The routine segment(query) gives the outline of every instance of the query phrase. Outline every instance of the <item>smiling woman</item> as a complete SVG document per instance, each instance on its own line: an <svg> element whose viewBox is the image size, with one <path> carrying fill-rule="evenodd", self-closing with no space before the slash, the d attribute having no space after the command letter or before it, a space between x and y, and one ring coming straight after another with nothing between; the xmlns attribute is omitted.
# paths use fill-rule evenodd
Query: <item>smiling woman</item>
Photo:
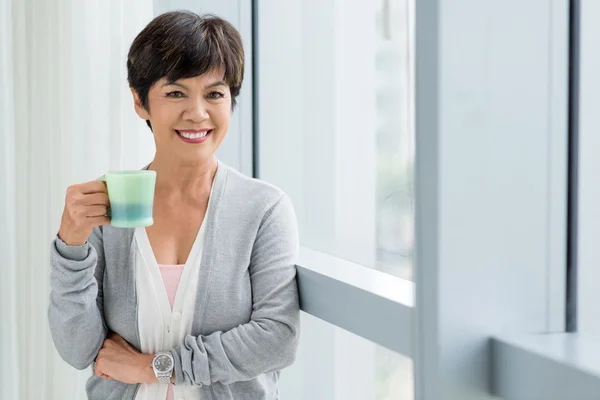
<svg viewBox="0 0 600 400"><path fill-rule="evenodd" d="M80 370L94 364L94 371L85 388L89 399L236 399L269 400L278 398L279 371L294 362L299 333L299 307L295 267L298 250L298 234L295 214L290 199L279 189L260 180L248 178L216 159L215 153L228 132L230 117L243 80L244 56L240 35L231 24L217 17L178 11L157 16L134 40L127 59L128 79L136 112L150 126L156 145L156 155L146 169L156 171L152 226L121 230L111 225L106 212L111 203L104 183L97 180L68 188L60 230L52 245L51 295L48 316L55 346L64 360Z"/></svg>
<svg viewBox="0 0 600 400"><path fill-rule="evenodd" d="M215 151L223 140L228 129L230 117L241 88L244 72L244 56L241 37L232 25L222 19L212 16L199 16L190 12L171 12L159 16L140 33L131 46L127 63L129 84L134 97L135 109L139 116L147 121L148 125L154 132L158 156L164 153L193 158L207 156ZM169 149L182 143L206 145L199 147Z"/></svg>

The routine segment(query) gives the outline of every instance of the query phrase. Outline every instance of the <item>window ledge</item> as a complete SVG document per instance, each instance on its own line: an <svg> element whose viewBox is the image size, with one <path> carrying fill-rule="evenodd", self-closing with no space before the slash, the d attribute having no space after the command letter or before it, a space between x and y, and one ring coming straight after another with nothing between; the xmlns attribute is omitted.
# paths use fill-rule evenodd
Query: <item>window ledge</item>
<svg viewBox="0 0 600 400"><path fill-rule="evenodd" d="M411 357L412 316L414 301L414 284L410 282L358 264L307 248L302 247L297 268L300 297L300 306L303 311L401 354Z"/></svg>
<svg viewBox="0 0 600 400"><path fill-rule="evenodd" d="M502 336L492 338L492 393L507 400L550 400L554 399L559 400L571 399L573 400L598 399L600 395L600 343L587 339L579 334L558 333L516 336Z"/></svg>

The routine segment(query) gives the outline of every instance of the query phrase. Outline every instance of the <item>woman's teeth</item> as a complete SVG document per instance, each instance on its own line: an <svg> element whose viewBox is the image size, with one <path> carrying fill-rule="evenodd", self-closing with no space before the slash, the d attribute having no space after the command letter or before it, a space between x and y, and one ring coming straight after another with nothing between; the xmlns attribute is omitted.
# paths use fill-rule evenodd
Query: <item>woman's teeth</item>
<svg viewBox="0 0 600 400"><path fill-rule="evenodd" d="M178 131L179 134L185 138L190 139L197 139L205 137L210 131L206 131L199 133L190 133L180 132Z"/></svg>

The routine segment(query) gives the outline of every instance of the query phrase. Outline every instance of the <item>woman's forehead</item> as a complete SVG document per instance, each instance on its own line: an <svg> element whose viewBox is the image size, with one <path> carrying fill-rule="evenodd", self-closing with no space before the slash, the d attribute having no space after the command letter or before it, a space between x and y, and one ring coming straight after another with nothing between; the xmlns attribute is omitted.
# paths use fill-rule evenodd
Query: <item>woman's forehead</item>
<svg viewBox="0 0 600 400"><path fill-rule="evenodd" d="M213 70L202 74L191 77L180 78L175 80L172 80L167 77L163 77L159 82L159 86L163 86L178 83L184 85L204 87L209 86L221 82L225 82L225 75L224 70Z"/></svg>

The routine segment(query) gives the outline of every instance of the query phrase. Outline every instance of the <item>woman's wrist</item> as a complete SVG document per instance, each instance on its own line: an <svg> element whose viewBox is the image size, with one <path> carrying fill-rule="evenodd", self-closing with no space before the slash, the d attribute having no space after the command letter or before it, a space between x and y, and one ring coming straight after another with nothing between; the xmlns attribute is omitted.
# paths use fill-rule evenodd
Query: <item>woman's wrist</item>
<svg viewBox="0 0 600 400"><path fill-rule="evenodd" d="M154 371L152 367L152 363L155 356L154 354L140 354L140 362L139 364L142 371L142 376L145 381L140 383L155 383L159 382Z"/></svg>

